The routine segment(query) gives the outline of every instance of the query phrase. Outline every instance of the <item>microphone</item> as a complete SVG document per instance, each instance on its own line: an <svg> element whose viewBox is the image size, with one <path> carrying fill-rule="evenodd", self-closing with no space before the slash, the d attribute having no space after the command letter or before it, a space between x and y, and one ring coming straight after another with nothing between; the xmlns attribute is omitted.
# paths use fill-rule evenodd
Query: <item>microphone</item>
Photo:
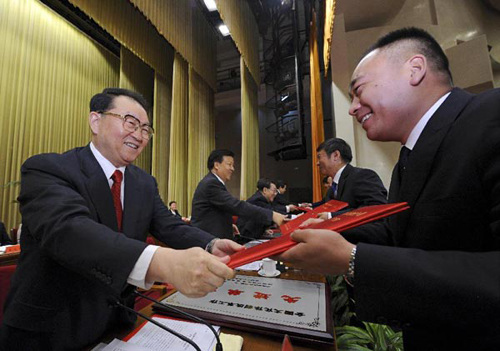
<svg viewBox="0 0 500 351"><path fill-rule="evenodd" d="M216 351L223 351L223 347L220 341L219 335L215 330L212 325L203 319L172 306L168 305L141 293L134 289L134 294L155 303L165 309L172 311L189 319L203 324L207 326L212 332L215 336L216 340Z"/></svg>
<svg viewBox="0 0 500 351"><path fill-rule="evenodd" d="M164 330L174 335L184 341L190 344L194 348L198 351L201 351L200 347L193 341L185 336L167 327L147 316L123 304L119 301L118 300L114 302L116 303L115 304L120 307L139 316L152 323Z"/></svg>

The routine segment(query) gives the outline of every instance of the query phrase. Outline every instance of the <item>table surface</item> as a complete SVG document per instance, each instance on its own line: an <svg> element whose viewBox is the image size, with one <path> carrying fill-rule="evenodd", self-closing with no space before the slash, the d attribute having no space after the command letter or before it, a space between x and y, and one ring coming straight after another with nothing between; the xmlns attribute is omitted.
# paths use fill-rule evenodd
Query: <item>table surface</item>
<svg viewBox="0 0 500 351"><path fill-rule="evenodd" d="M234 329L226 327L222 327L222 332L228 334L233 334L242 336L244 340L242 351L260 350L271 351L281 351L283 337L273 336L248 332ZM313 274L294 269L288 269L280 275L280 279L289 279L318 282L319 281L324 282L325 278L321 275L317 274ZM310 351L314 350L337 351L336 345L330 345L317 343L317 344L292 340L293 347L294 351ZM114 337L122 339L132 331L136 327L143 323L145 319L138 318L134 328L127 329L110 335L103 339L104 342L110 342ZM148 316L152 316L152 303L141 310L140 312ZM237 274L253 275L257 276L257 272L249 272L237 271ZM167 295L171 293L170 291Z"/></svg>

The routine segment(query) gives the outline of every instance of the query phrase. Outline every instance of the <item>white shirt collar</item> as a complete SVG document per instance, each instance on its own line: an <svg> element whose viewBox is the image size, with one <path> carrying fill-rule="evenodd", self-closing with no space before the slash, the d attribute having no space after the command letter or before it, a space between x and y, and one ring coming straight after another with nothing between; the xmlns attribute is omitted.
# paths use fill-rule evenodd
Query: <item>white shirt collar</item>
<svg viewBox="0 0 500 351"><path fill-rule="evenodd" d="M124 166L117 168L108 160L102 155L92 142L90 144L90 148L94 156L98 162L105 174L107 179L109 180L116 169L120 170L125 176L125 170L126 166Z"/></svg>
<svg viewBox="0 0 500 351"><path fill-rule="evenodd" d="M411 150L413 149L421 134L426 125L435 112L441 105L449 95L452 92L448 92L439 99L437 101L422 117L412 130L404 146Z"/></svg>
<svg viewBox="0 0 500 351"><path fill-rule="evenodd" d="M338 185L340 177L343 171L347 165L346 163L341 169L338 170L333 179L333 182L337 184Z"/></svg>
<svg viewBox="0 0 500 351"><path fill-rule="evenodd" d="M225 182L214 172L211 173L214 174L219 181L224 185L225 185Z"/></svg>

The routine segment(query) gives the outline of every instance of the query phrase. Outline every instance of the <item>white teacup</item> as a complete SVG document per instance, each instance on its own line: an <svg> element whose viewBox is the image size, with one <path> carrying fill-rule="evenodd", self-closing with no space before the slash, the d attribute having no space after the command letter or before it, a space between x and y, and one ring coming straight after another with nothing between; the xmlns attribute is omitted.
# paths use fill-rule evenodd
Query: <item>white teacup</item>
<svg viewBox="0 0 500 351"><path fill-rule="evenodd" d="M275 274L276 270L276 266L277 262L269 258L264 258L262 261L262 270L264 275L266 275L271 276Z"/></svg>

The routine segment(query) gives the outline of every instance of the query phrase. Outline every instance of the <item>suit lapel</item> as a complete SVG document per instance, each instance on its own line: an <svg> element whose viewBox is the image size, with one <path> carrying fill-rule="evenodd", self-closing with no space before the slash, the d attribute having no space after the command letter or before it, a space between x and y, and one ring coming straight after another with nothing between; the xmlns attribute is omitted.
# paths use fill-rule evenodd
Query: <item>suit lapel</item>
<svg viewBox="0 0 500 351"><path fill-rule="evenodd" d="M140 187L140 182L138 178L138 174L129 165L125 171L124 207L122 228L123 232L129 236L136 232L135 227L136 220L137 216L141 213L141 200L142 194Z"/></svg>
<svg viewBox="0 0 500 351"><path fill-rule="evenodd" d="M337 199L343 198L342 197L344 190L346 181L353 167L349 164L347 164L341 174L338 185L337 190L337 196L334 197ZM332 194L333 196L335 195L333 194Z"/></svg>
<svg viewBox="0 0 500 351"><path fill-rule="evenodd" d="M409 157L404 177L401 182L399 191L395 200L408 202L412 206L415 204L426 183L431 172L435 157L444 139L454 122L473 96L463 91L455 88L449 96L438 109L429 121L419 138ZM399 229L403 232L405 231L411 212L407 210L399 217ZM393 173L393 179L399 180L396 169ZM394 187L391 183L391 193Z"/></svg>
<svg viewBox="0 0 500 351"><path fill-rule="evenodd" d="M102 169L92 153L89 146L86 146L82 151L80 162L82 172L87 179L86 184L90 198L96 210L100 222L113 230L118 231L117 220L109 184Z"/></svg>

